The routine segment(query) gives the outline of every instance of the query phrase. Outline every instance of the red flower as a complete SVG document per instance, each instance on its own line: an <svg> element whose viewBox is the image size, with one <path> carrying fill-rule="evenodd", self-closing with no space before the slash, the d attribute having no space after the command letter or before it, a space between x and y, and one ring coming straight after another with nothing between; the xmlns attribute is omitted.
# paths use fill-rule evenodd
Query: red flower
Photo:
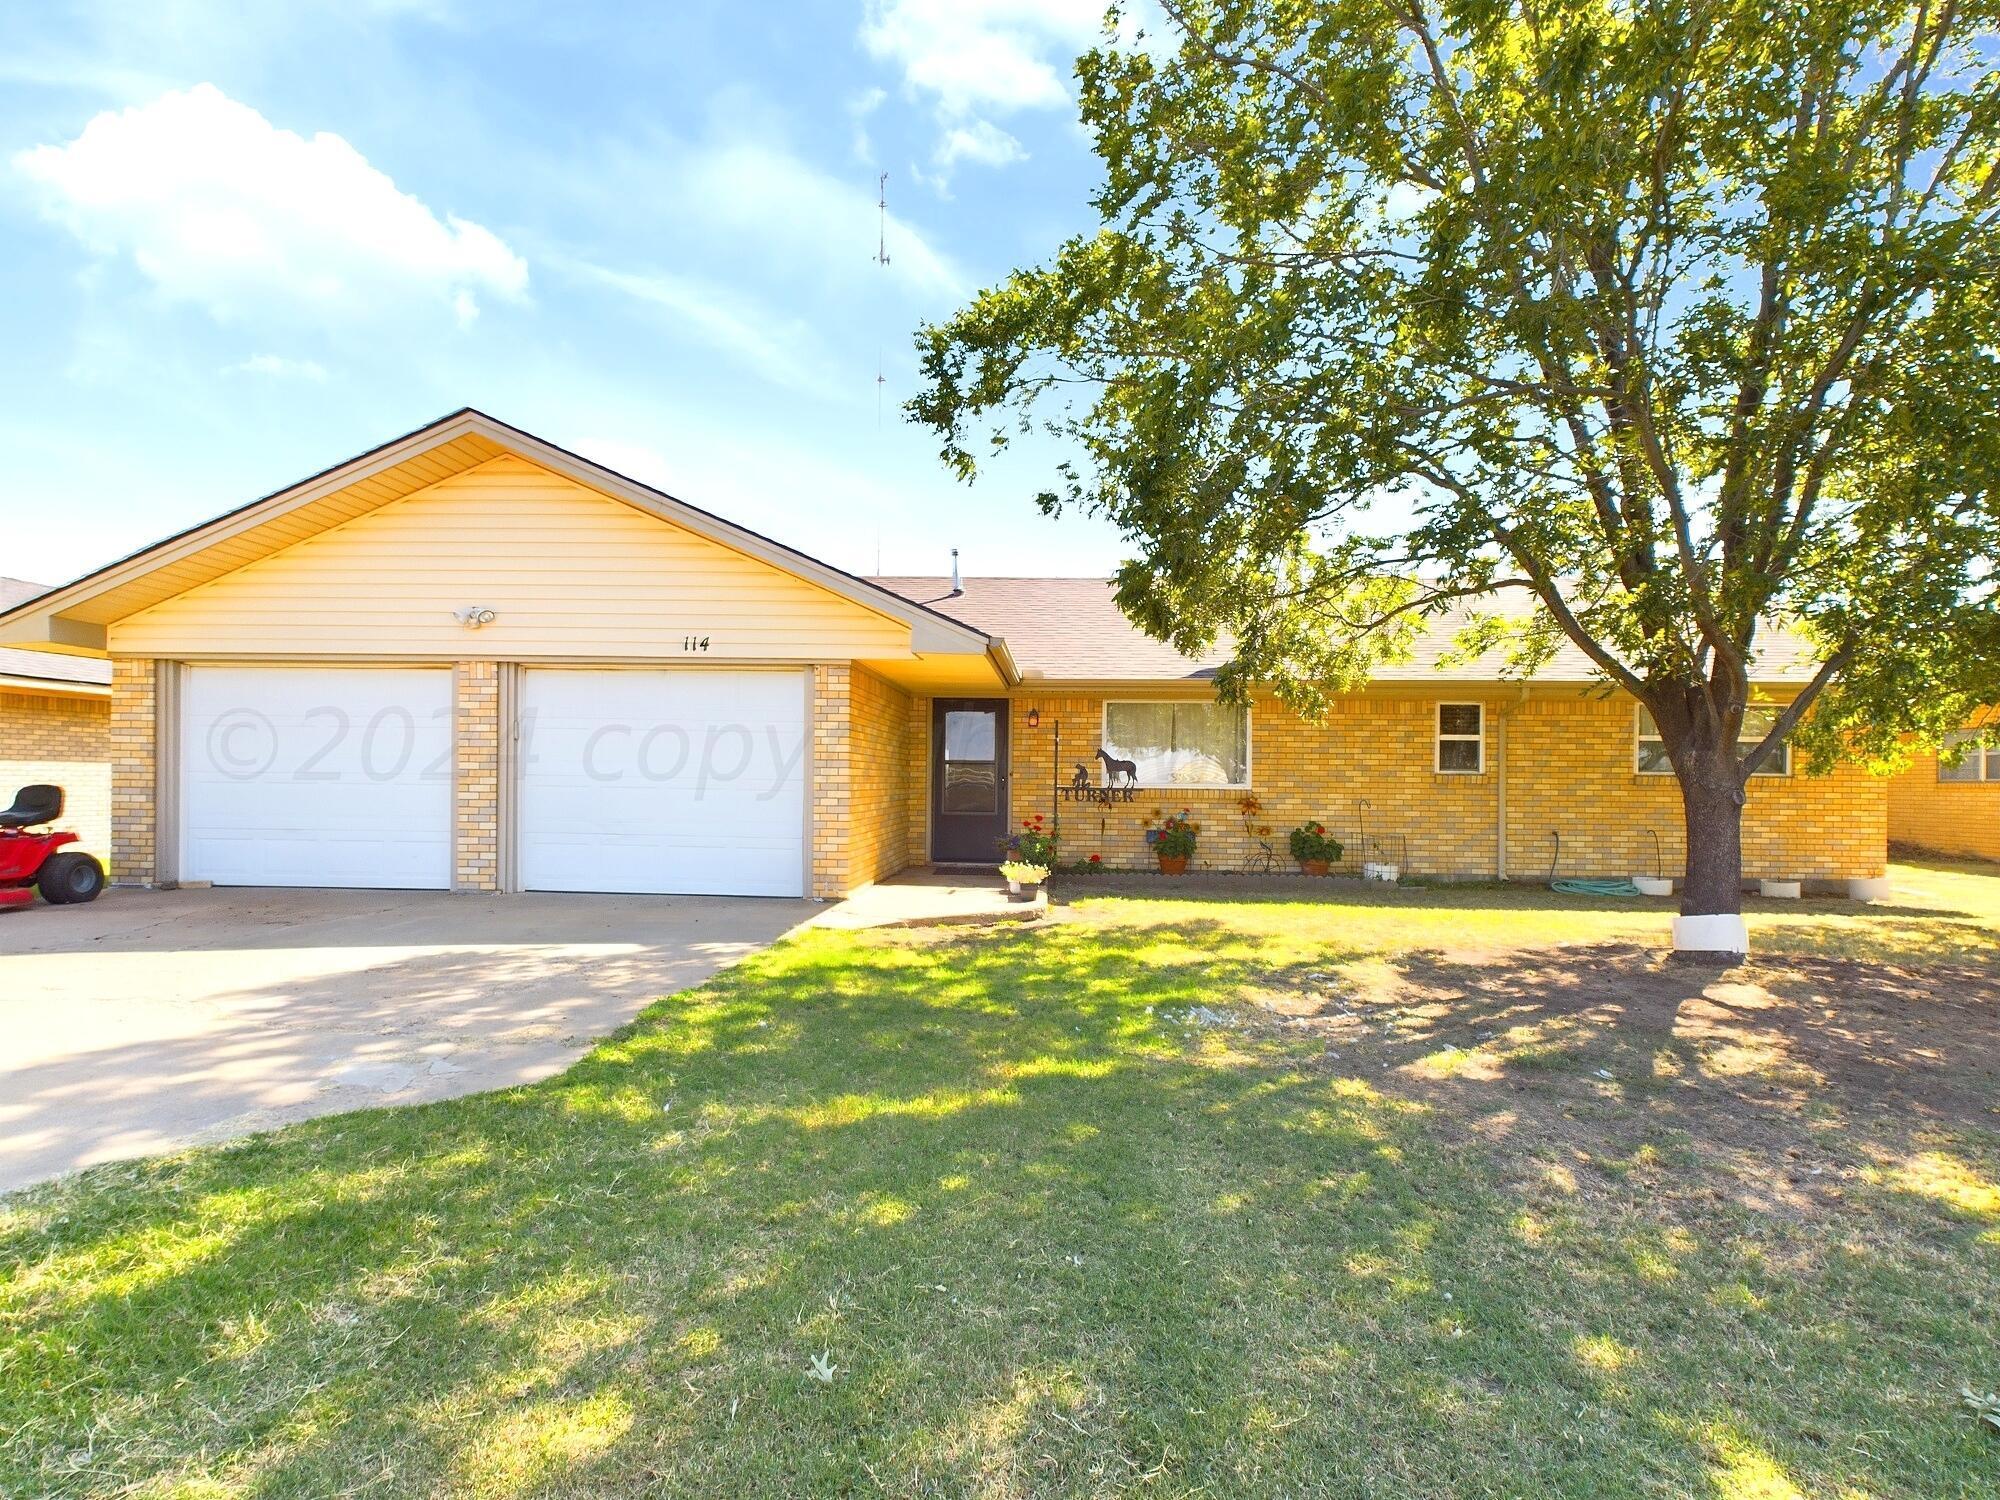
<svg viewBox="0 0 2000 1500"><path fill-rule="evenodd" d="M1094 853L1088 857L1088 862L1092 864L1097 864L1101 863L1101 855Z"/></svg>

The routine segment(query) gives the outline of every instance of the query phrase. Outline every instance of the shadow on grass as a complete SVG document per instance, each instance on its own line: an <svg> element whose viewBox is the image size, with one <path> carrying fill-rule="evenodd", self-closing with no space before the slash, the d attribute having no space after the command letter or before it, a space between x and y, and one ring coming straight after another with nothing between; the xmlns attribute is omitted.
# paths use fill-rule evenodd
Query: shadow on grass
<svg viewBox="0 0 2000 1500"><path fill-rule="evenodd" d="M101 1172L21 1198L0 1221L0 1308L8 1336L0 1399L16 1417L0 1445L0 1492L94 1494L204 1480L241 1494L976 1493L1596 1494L1704 1488L1742 1461L1810 1487L1947 1492L1989 1472L1976 1430L1913 1389L1914 1372L2000 1354L1991 1329L1965 1334L1964 1299L2000 1291L1978 1217L1937 1208L1910 1265L1848 1254L1735 1203L1693 1231L1630 1194L1581 1195L1522 1177L1505 1138L1458 1128L1470 1097L1502 1098L1508 1082L1413 1072L1462 1025L1541 1027L1558 1050L1567 1024L1615 1030L1637 1058L1694 1046L1664 1005L1609 1016L1585 966L1526 987L1442 996L1372 1068L1330 1069L1319 1037L1208 1024L1201 1012L1274 980L1227 924L1195 920L1117 934L1080 926L963 938L804 936L654 1009L557 1081L500 1095L309 1123L229 1148ZM1461 976L1420 956L1406 977L1444 989ZM1829 1434L1867 1429L1867 1451ZM808 1375L825 1350L833 1381Z"/></svg>
<svg viewBox="0 0 2000 1500"><path fill-rule="evenodd" d="M1684 1183L1701 1202L1728 1192L1747 1207L1792 1210L1842 1201L1862 1166L1891 1172L1951 1136L1990 1137L2000 1124L2000 984L1974 971L1909 969L1811 957L1777 959L1721 974L1670 964L1634 945L1608 944L1516 956L1502 965L1421 951L1358 968L1342 983L1302 965L1274 974L1266 1003L1276 1015L1336 1048L1366 1046L1368 1062L1392 1074L1385 1086L1468 1120L1489 1139L1525 1139L1543 1163L1569 1159L1613 1172L1620 1157L1670 1143L1703 1166ZM1682 1185L1666 1178L1656 1201L1663 1209Z"/></svg>

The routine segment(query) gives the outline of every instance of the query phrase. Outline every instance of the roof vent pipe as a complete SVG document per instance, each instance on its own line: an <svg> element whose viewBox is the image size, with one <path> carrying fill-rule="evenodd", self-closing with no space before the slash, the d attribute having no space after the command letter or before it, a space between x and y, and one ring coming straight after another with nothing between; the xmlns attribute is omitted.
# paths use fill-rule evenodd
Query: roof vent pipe
<svg viewBox="0 0 2000 1500"><path fill-rule="evenodd" d="M958 597L964 592L960 575L959 560L959 549L953 547L951 551L952 564L951 575L951 597Z"/></svg>

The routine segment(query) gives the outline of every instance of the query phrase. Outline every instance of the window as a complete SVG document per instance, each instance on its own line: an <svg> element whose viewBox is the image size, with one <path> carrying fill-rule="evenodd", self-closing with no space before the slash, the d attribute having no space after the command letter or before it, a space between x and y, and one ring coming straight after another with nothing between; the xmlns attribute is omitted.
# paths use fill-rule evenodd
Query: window
<svg viewBox="0 0 2000 1500"><path fill-rule="evenodd" d="M1478 774L1483 772L1483 705L1475 703L1440 703L1438 707L1435 764L1436 772L1451 774Z"/></svg>
<svg viewBox="0 0 2000 1500"><path fill-rule="evenodd" d="M1672 767L1664 743L1648 710L1641 705L1636 709L1637 743L1635 767L1640 774L1672 774ZM1769 732L1779 710L1773 707L1751 706L1745 710L1737 748L1739 757L1754 749ZM1791 772L1791 749L1789 743L1780 745L1759 767L1756 776L1788 776Z"/></svg>
<svg viewBox="0 0 2000 1500"><path fill-rule="evenodd" d="M1210 702L1106 702L1104 712L1103 746L1108 756L1136 765L1138 785L1247 787L1249 783L1249 738L1247 709Z"/></svg>
<svg viewBox="0 0 2000 1500"><path fill-rule="evenodd" d="M1938 781L1954 783L1981 782L2000 782L2000 742L1990 742L1983 746L1978 742L1990 739L1993 730L1958 731L1947 736L1939 758ZM1949 757L1958 747L1971 745L1956 765L1947 764Z"/></svg>
<svg viewBox="0 0 2000 1500"><path fill-rule="evenodd" d="M944 713L943 782L940 810L947 813L977 815L992 814L1000 810L996 750L996 716L991 710L951 711Z"/></svg>

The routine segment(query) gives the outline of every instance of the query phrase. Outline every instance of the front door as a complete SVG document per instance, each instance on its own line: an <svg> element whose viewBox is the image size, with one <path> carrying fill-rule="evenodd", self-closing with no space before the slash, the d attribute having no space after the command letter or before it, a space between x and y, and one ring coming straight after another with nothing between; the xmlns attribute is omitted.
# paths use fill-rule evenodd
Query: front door
<svg viewBox="0 0 2000 1500"><path fill-rule="evenodd" d="M998 862L998 843L1008 832L1008 706L1005 700L936 699L933 708L931 784L931 858L941 862Z"/></svg>

